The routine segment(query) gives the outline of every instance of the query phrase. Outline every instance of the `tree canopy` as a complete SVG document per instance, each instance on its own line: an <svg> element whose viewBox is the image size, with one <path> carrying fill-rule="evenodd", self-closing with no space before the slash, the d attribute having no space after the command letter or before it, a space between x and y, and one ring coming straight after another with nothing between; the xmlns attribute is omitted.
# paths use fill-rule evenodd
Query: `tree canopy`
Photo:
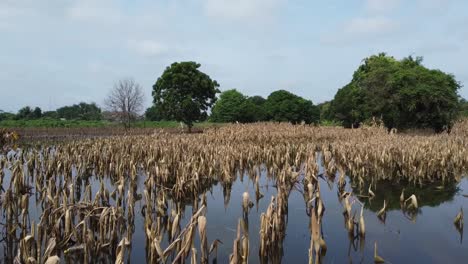
<svg viewBox="0 0 468 264"><path fill-rule="evenodd" d="M460 100L460 115L463 117L468 117L468 101L462 98Z"/></svg>
<svg viewBox="0 0 468 264"><path fill-rule="evenodd" d="M166 119L159 109L155 106L154 105L146 109L145 114L145 119L151 121L160 121Z"/></svg>
<svg viewBox="0 0 468 264"><path fill-rule="evenodd" d="M59 118L64 118L70 120L101 120L101 109L94 103L89 103L81 102L78 104L73 104L75 105L61 107L56 110L56 116ZM50 116L53 116L53 113L50 113Z"/></svg>
<svg viewBox="0 0 468 264"><path fill-rule="evenodd" d="M15 118L15 114L3 111L4 110L0 110L0 121L7 120L13 120Z"/></svg>
<svg viewBox="0 0 468 264"><path fill-rule="evenodd" d="M248 117L252 113L247 113L245 108L247 103L247 97L241 93L234 89L222 92L219 99L215 104L212 110L211 120L215 122L246 122L250 121L251 117Z"/></svg>
<svg viewBox="0 0 468 264"><path fill-rule="evenodd" d="M267 117L269 120L278 121L285 121L295 123L299 123L303 121L308 124L313 123L318 123L320 116L319 108L310 101L284 90L278 90L270 94L267 99L264 106Z"/></svg>
<svg viewBox="0 0 468 264"><path fill-rule="evenodd" d="M299 123L303 121L309 124L319 122L320 114L318 107L313 105L311 101L305 99L286 91L282 90L271 93L267 100L260 96L248 97L233 89L225 91L221 94L219 99L214 106L212 110L211 121L218 122L239 122L244 123L262 121L277 121Z"/></svg>
<svg viewBox="0 0 468 264"><path fill-rule="evenodd" d="M19 110L15 117L15 119L38 119L42 117L42 112L41 108L37 107L34 108L34 109L29 106L25 106Z"/></svg>
<svg viewBox="0 0 468 264"><path fill-rule="evenodd" d="M267 121L266 111L265 110L265 105L266 99L262 97L257 95L258 96L247 97L247 98L244 104L244 110L248 119L248 122L252 122Z"/></svg>
<svg viewBox="0 0 468 264"><path fill-rule="evenodd" d="M237 122L246 123L262 121L267 121L264 106L266 99L260 96L256 96L250 97L246 96L234 89L232 90L228 90L222 93L219 99L214 106L212 111L211 120L215 122Z"/></svg>
<svg viewBox="0 0 468 264"><path fill-rule="evenodd" d="M219 85L216 81L211 79L208 75L199 70L201 65L195 62L177 62L166 68L153 86L153 101L163 115L169 119L175 120L183 122L191 129L193 122L206 119L208 110L216 101L216 94L220 92L218 89Z"/></svg>
<svg viewBox="0 0 468 264"><path fill-rule="evenodd" d="M459 108L459 97L457 92L460 86L453 75L445 73L439 70L428 69L422 65L422 57L413 58L412 56L399 60L382 53L365 59L354 73L351 82L339 90L330 104L332 115L348 127L361 123L373 117L380 118L388 128L432 128L438 131L451 127L458 114Z"/></svg>

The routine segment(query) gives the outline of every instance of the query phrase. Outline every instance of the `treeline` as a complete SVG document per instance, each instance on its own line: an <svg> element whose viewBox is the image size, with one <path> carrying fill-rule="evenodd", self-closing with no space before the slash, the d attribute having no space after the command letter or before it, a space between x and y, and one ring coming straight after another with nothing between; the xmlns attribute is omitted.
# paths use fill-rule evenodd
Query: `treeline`
<svg viewBox="0 0 468 264"><path fill-rule="evenodd" d="M94 103L82 103L61 107L54 111L43 112L39 107L24 107L15 114L0 112L0 120L16 120L55 119L94 121L105 120L123 123L127 126L132 122L143 119L153 121L176 121L185 123L189 130L195 122L207 121L218 122L239 122L243 123L267 121L273 121L297 123L342 125L346 127L358 127L363 124L374 122L383 123L388 129L430 128L436 131L450 130L455 121L462 116L468 116L468 102L459 96L458 91L462 86L453 76L440 70L429 69L424 66L422 57L408 57L398 60L384 53L380 53L364 59L353 75L350 82L338 90L333 100L316 105L311 101L284 90L273 91L266 99L260 96L247 96L234 89L220 92L218 83L200 70L201 65L195 62L176 62L167 67L155 83L152 90L153 104L141 117L143 95L141 86L132 79L121 80L115 84L105 102L107 111L103 111Z"/></svg>
<svg viewBox="0 0 468 264"><path fill-rule="evenodd" d="M198 75L209 83L213 81L205 74L198 71L199 64L177 63L170 66L156 82L153 93L164 91L163 96L155 97L154 106L146 110L146 118L152 120L176 120L188 123L207 119L214 122L233 122L284 121L295 123L317 123L358 127L363 124L374 122L383 123L388 129L430 128L436 131L450 130L453 124L459 117L468 115L468 103L458 95L461 85L453 75L445 73L440 70L428 69L422 63L424 58L411 56L398 60L383 53L365 58L354 74L350 82L338 91L332 100L315 106L312 102L284 90L272 92L266 99L259 96L247 96L234 89L225 91L218 97L213 96L218 87L216 81L207 89L212 91L209 97L199 95L205 101L209 100L211 108L211 115L194 100L200 91L196 86L197 78L190 77ZM193 67L185 76L182 70L191 67ZM191 81L194 87L187 88Z"/></svg>
<svg viewBox="0 0 468 264"><path fill-rule="evenodd" d="M42 109L38 107L34 107L26 106L22 108L15 114L14 113L2 112L0 110L0 121L7 120L26 120L49 119L61 119L70 120L93 121L98 121L103 119L103 114L101 108L94 103L89 103L81 102L81 103L68 106L64 106L59 108L54 111L42 111Z"/></svg>
<svg viewBox="0 0 468 264"><path fill-rule="evenodd" d="M284 90L273 91L266 99L260 96L253 96L251 97L244 95L235 89L231 89L221 93L218 99L212 108L211 115L205 118L212 122L228 123L237 122L246 123L266 121L271 121L290 122L294 124L304 122L310 124L319 122L320 116L319 108L310 101ZM147 120L158 121L169 119L154 105L146 111L145 116Z"/></svg>

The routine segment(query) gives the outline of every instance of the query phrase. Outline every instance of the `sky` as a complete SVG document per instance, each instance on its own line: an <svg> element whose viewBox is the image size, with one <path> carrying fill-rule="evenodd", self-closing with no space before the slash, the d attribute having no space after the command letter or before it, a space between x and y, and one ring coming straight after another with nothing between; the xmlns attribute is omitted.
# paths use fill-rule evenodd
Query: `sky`
<svg viewBox="0 0 468 264"><path fill-rule="evenodd" d="M399 59L411 55L424 57L423 65L453 74L462 85L468 86L468 48L468 0L330 0L324 1L298 0L93 0L0 0L0 110L15 112L26 105L49 110L80 102L94 102L102 106L105 98L116 81L123 78L133 78L144 88L145 106L150 106L152 86L167 66L176 61L196 61L202 65L200 69L218 82L221 90L236 89L249 96L260 95L265 97L275 90L284 89L318 103L332 99L337 90L350 82L353 73L364 58L382 51ZM468 87L462 87L458 93L468 99Z"/></svg>

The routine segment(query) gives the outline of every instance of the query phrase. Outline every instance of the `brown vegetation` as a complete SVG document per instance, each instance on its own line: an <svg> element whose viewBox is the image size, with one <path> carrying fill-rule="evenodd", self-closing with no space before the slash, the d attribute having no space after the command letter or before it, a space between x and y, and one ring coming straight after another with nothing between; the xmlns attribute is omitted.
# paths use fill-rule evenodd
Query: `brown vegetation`
<svg viewBox="0 0 468 264"><path fill-rule="evenodd" d="M280 124L233 125L209 130L199 134L173 134L162 131L146 135L139 134L101 138L89 138L62 142L56 145L19 151L0 158L0 182L5 191L2 195L1 208L4 214L7 248L5 252L8 261L14 259L22 263L54 263L63 258L89 264L97 256L115 256L116 263L123 263L131 247L135 214L142 213L144 220L148 262L181 261L189 257L206 264L211 252L216 249L219 239L206 237L206 229L210 221L205 217L206 203L205 191L215 183L221 183L229 201L230 189L239 172L246 172L256 185L256 201L263 197L258 188L259 167L264 165L277 186L277 194L261 217L259 256L263 262L277 262L281 260L282 244L286 231L289 192L298 185L303 185L304 203L310 218L311 245L309 253L311 262L319 263L320 258L328 249L320 231L325 207L320 197L319 177L333 179L339 171L339 196L343 204L345 224L351 241L364 239L365 227L362 209L358 220L352 210L356 195L345 191L344 174L350 175L360 182L383 178L402 179L418 184L436 181L457 181L468 168L468 122L457 124L451 135L413 136L387 133L383 128L348 129ZM249 194L244 194L242 206L244 213L240 220L230 263L246 263L249 255L248 215L251 205ZM30 218L29 202L33 196L41 210L38 222ZM186 203L193 203L193 214L185 227L180 227ZM412 196L405 201L414 208L418 207L416 197ZM99 190L93 194L91 190L91 181L100 183ZM141 199L143 206L142 212L135 211L135 202ZM326 170L324 175L319 174L320 157ZM137 178L144 178L144 188L137 188ZM198 233L201 248L195 248L194 240ZM169 244L163 248L162 242L165 235L169 236ZM4 169L12 176L5 180ZM105 180L110 180L112 186L106 186ZM462 221L457 216L456 225Z"/></svg>

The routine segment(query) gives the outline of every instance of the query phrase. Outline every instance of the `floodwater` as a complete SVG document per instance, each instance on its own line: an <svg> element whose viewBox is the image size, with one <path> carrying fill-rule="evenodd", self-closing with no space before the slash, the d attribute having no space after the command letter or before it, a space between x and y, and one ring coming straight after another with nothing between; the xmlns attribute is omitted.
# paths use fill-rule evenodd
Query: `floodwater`
<svg viewBox="0 0 468 264"><path fill-rule="evenodd" d="M461 182L446 185L443 189L436 185L421 188L388 182L378 182L374 191L377 196L370 200L365 197L360 197L358 202L354 202L352 212L358 216L363 202L365 206L364 215L366 226L366 234L365 239L349 236L345 226L343 211L343 206L340 202L336 183L324 178L319 179L321 187L321 197L326 208L322 220L322 233L328 248L326 254L322 259L322 263L372 263L374 259L374 243L378 242L378 254L389 263L459 263L468 261L468 243L463 238L464 230L458 230L452 222L462 206L465 210L468 199L462 194L468 194L468 180L464 177ZM250 249L249 263L260 263L259 252L259 236L260 215L266 211L272 196L276 196L275 180L267 175L264 167L260 179L260 191L265 197L255 202L255 185L247 175L239 175L229 188L218 183L208 188L206 195L207 207L206 214L208 244L217 239L222 241L216 257L212 253L209 263L228 263L235 239L238 222L244 216L241 205L243 192L248 191L254 204L247 217ZM287 223L284 239L280 248L270 260L272 262L295 263L307 263L309 259L308 253L311 236L309 227L310 217L307 212L302 191L304 187L298 183L290 192L288 200ZM144 206L144 198L136 202L134 228L131 245L127 258L132 263L146 263L146 237L144 227L144 218L141 212ZM400 208L399 197L404 187L406 197L414 193L418 197L419 209L415 212L405 212ZM36 205L34 195L30 199L30 219L38 222L42 209ZM0 241L0 255L3 259L1 263L11 262L5 240ZM383 205L383 199L388 203L388 210L384 222L375 214ZM186 204L181 227L186 225L192 214L192 205ZM137 185L139 195L143 192L145 176L140 174ZM346 190L356 194L367 191L354 189L347 178ZM91 176L93 196L99 188L99 182ZM7 188L9 184L10 171L6 168L3 188ZM5 220L2 208L1 223L2 235L5 236L4 224ZM105 183L108 189L112 191L115 187L108 178ZM199 249L198 232L195 239L195 246ZM163 249L168 246L167 236L162 244Z"/></svg>

